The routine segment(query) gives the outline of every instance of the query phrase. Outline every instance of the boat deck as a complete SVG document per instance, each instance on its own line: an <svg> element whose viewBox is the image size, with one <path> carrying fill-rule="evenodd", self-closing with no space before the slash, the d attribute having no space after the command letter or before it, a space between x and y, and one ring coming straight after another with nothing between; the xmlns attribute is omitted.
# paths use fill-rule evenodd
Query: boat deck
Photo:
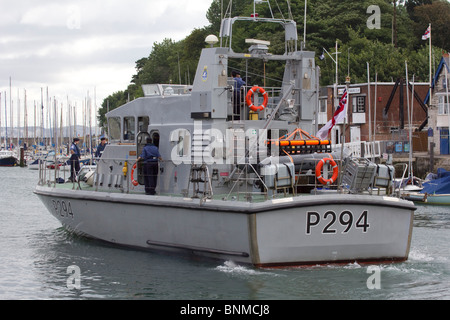
<svg viewBox="0 0 450 320"><path fill-rule="evenodd" d="M229 193L215 194L211 196L200 198L202 197L195 197L185 196L179 193L157 193L156 196L170 197L175 198L189 198L207 200L205 199L214 200L224 200L248 202L257 203L267 201L270 197L270 200L291 198L295 195L291 193L277 193L269 196L263 193L232 192L234 193ZM90 185L82 181L73 183L73 182L58 183L46 181L48 182L39 185L62 190L80 190L90 192L121 194L140 195L148 197L153 197L145 194L142 188L136 189L129 189L127 192L126 188L118 189L120 188L100 188L94 185ZM329 190L328 192L336 193L338 190ZM297 196L305 196L311 194L297 194Z"/></svg>

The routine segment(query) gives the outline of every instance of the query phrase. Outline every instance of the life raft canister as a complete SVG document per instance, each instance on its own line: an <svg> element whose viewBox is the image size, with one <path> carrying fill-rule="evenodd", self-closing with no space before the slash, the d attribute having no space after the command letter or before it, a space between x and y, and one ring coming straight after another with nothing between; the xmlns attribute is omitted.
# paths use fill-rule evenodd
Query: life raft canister
<svg viewBox="0 0 450 320"><path fill-rule="evenodd" d="M249 90L246 97L246 102L249 107L252 111L257 112L264 110L267 106L268 102L268 94L263 88L256 86L255 86ZM255 106L252 101L252 97L255 92L258 92L264 96L263 104L259 106Z"/></svg>
<svg viewBox="0 0 450 320"><path fill-rule="evenodd" d="M317 163L316 170L316 176L319 182L324 185L329 185L333 183L337 180L339 172L338 167L336 163L333 159L329 158L325 158L321 160ZM327 163L328 163L332 166L333 172L333 176L329 179L324 179L322 176L322 170L323 166Z"/></svg>
<svg viewBox="0 0 450 320"><path fill-rule="evenodd" d="M134 172L137 167L137 161L133 166L131 172L131 181L134 186L138 186L139 184L139 182L134 179Z"/></svg>

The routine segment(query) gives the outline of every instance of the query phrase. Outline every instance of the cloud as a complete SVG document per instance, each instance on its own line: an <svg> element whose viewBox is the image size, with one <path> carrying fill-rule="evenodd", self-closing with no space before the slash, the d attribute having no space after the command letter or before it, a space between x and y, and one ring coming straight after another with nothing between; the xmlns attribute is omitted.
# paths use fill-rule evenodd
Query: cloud
<svg viewBox="0 0 450 320"><path fill-rule="evenodd" d="M13 100L18 98L15 92L27 90L28 101L41 100L41 88L49 88L50 96L63 101L70 99L82 101L88 92L97 91L98 105L109 94L126 88L135 72L135 61L148 56L154 43L167 38L180 41L194 29L209 25L205 14L213 0L168 0L164 1L154 0L77 0L62 1L50 0L17 0L8 4L8 10L0 11L0 27L2 31L0 38L0 90L2 94L1 109L4 110L4 95L9 96L9 76L12 80Z"/></svg>

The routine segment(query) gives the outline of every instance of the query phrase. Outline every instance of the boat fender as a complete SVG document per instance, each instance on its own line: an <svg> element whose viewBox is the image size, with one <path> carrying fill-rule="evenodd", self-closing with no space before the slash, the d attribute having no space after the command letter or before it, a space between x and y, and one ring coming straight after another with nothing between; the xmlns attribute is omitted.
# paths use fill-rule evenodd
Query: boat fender
<svg viewBox="0 0 450 320"><path fill-rule="evenodd" d="M264 110L267 106L268 102L268 94L263 88L256 86L255 86L249 90L246 97L246 102L249 107L252 111L257 112ZM258 92L264 96L263 104L259 106L255 106L252 101L251 99L253 95L256 92Z"/></svg>
<svg viewBox="0 0 450 320"><path fill-rule="evenodd" d="M126 177L128 172L128 164L126 161L122 170L124 177Z"/></svg>
<svg viewBox="0 0 450 320"><path fill-rule="evenodd" d="M137 167L137 162L132 166L131 175L131 181L134 186L138 186L139 182L134 179L134 172Z"/></svg>
<svg viewBox="0 0 450 320"><path fill-rule="evenodd" d="M333 159L329 158L325 158L321 160L317 163L316 170L316 176L319 182L324 185L329 185L333 183L337 180L339 172L338 167L336 163ZM332 166L333 172L333 176L329 179L324 179L322 176L322 169L324 165L324 164L328 163Z"/></svg>

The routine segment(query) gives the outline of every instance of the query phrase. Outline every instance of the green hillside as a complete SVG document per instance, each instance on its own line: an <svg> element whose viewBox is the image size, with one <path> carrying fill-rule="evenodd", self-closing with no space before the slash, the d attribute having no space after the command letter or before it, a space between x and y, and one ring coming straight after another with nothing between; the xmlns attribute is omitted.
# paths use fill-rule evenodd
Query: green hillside
<svg viewBox="0 0 450 320"><path fill-rule="evenodd" d="M429 50L428 41L423 41L422 36L431 22L432 26L433 62L438 64L443 52L450 50L450 32L448 26L450 19L450 3L445 0L413 0L395 1L381 0L364 0L360 1L348 0L308 0L307 6L306 49L317 52L316 64L321 68L321 85L328 85L335 82L335 64L324 50L333 53L337 41L339 54L339 82L343 84L348 73L354 83L367 81L367 63L370 64L372 79L378 74L378 81L391 81L404 76L404 64L407 60L410 73L415 75L416 81L429 82ZM141 85L151 83L192 83L201 51L206 45L204 40L208 34L219 35L221 16L221 4L219 0L213 0L206 15L211 25L194 30L184 39L177 42L168 38L159 43L154 43L149 56L136 61L136 73L132 78L129 86L122 91L113 93L104 100L98 116L102 126L104 122L108 102L110 110L118 107L127 101L143 96ZM284 53L283 32L276 27L258 24L241 23L236 25L233 41L233 50L242 52L246 50L243 36L239 37L245 29L245 38L255 38L271 41L270 49L272 53ZM303 40L304 10L305 0L292 0L288 1L271 1L272 12L276 18L293 18L297 23L299 38ZM234 0L233 5L233 15L248 16L253 12L253 0ZM281 80L283 69L268 65L266 70L268 79L275 83ZM255 6L260 17L270 17L270 10L266 3ZM223 0L223 8L227 7L230 0ZM325 52L325 60L317 58ZM375 5L379 12L371 10Z"/></svg>

